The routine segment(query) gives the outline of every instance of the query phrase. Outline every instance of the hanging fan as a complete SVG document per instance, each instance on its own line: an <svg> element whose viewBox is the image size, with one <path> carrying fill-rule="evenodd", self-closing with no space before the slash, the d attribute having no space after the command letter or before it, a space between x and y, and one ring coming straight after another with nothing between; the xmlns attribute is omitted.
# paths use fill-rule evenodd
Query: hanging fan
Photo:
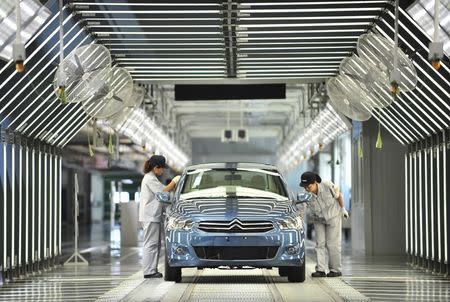
<svg viewBox="0 0 450 302"><path fill-rule="evenodd" d="M130 100L130 104L133 103L132 106L125 107L123 110L108 118L107 117L107 121L111 128L116 129L123 123L134 110L134 109L139 107L142 103L144 100L146 91L144 87L134 84L133 88L133 92L131 97Z"/></svg>
<svg viewBox="0 0 450 302"><path fill-rule="evenodd" d="M370 61L355 54L353 55L342 60L339 71L340 73L348 76L354 80L368 95L367 101L368 101L367 105L374 108L383 108L388 106L392 103L393 99L390 93L389 86L390 88L389 75L370 62Z"/></svg>
<svg viewBox="0 0 450 302"><path fill-rule="evenodd" d="M390 40L378 34L369 33L360 36L358 40L357 47L358 55L361 57L366 59L375 65L384 72L388 73L389 75L393 72L394 66L394 43ZM399 63L398 69L401 76L400 83L400 88L404 91L409 91L415 88L417 83L417 75L416 70L412 62L400 48L397 51Z"/></svg>
<svg viewBox="0 0 450 302"><path fill-rule="evenodd" d="M106 119L118 113L127 107L131 107L135 104L131 98L133 90L133 81L130 74L126 69L119 67L114 67L96 72L90 79L86 81L88 89L86 91L90 92L91 97L84 101L83 102L83 107L89 116L99 119Z"/></svg>
<svg viewBox="0 0 450 302"><path fill-rule="evenodd" d="M145 87L134 84L133 86L133 90L130 102L133 104L129 107L139 107L142 103L143 102L145 97L146 91Z"/></svg>
<svg viewBox="0 0 450 302"><path fill-rule="evenodd" d="M87 80L91 73L111 66L111 57L108 49L102 45L94 44L90 44L77 48L68 55L59 66L55 74L54 80L53 82L54 90L59 97L58 91L60 83L65 83L65 97L67 102L74 103L84 101L89 95L86 90L88 84ZM90 92L92 94L92 86Z"/></svg>
<svg viewBox="0 0 450 302"><path fill-rule="evenodd" d="M328 80L327 85L327 90L330 100L330 102L334 109L353 120L362 121L368 120L371 116L371 108L366 105L368 101L365 101L368 97L366 93L347 75L339 75Z"/></svg>

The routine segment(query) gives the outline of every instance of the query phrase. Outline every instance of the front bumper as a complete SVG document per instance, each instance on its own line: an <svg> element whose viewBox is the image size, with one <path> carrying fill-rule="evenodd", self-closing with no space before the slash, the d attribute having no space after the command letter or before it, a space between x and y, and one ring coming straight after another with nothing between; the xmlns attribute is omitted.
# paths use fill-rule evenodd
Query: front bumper
<svg viewBox="0 0 450 302"><path fill-rule="evenodd" d="M166 250L168 262L171 267L217 267L221 266L240 267L246 266L257 267L266 267L297 266L303 264L305 253L305 237L303 231L297 230L280 230L263 233L209 233L194 229L190 231L173 230L166 233ZM211 250L216 251L222 249L227 251L214 259L210 259L210 256L204 256L209 253L199 251ZM265 258L263 259L251 259L249 252L257 252L258 258ZM242 257L238 254L229 256L235 251L243 251ZM259 257L264 253L265 257ZM265 255L266 250L270 252Z"/></svg>

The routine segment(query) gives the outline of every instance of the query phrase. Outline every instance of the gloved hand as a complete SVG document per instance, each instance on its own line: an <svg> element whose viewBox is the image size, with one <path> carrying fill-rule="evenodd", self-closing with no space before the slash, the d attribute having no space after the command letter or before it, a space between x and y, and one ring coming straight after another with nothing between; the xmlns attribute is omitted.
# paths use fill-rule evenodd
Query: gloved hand
<svg viewBox="0 0 450 302"><path fill-rule="evenodd" d="M175 176L172 180L173 183L174 181L175 185L177 185L181 177L182 176L179 175Z"/></svg>
<svg viewBox="0 0 450 302"><path fill-rule="evenodd" d="M341 210L341 212L344 218L347 219L349 218L349 214L345 208L346 207L342 207Z"/></svg>

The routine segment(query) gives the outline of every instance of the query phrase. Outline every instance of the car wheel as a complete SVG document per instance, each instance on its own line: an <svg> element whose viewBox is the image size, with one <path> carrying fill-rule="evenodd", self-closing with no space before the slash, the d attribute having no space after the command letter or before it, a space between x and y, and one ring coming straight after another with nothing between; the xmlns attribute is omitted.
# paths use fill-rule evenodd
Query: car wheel
<svg viewBox="0 0 450 302"><path fill-rule="evenodd" d="M290 268L286 267L278 267L279 275L279 276L284 277L288 276L288 269Z"/></svg>
<svg viewBox="0 0 450 302"><path fill-rule="evenodd" d="M305 262L303 261L302 265L301 265L297 267L288 267L288 273L287 271L288 281L291 282L304 282L305 280Z"/></svg>
<svg viewBox="0 0 450 302"><path fill-rule="evenodd" d="M180 282L182 278L182 274L181 269L180 267L170 267L168 261L167 254L165 257L165 269L164 280L167 281L171 281Z"/></svg>

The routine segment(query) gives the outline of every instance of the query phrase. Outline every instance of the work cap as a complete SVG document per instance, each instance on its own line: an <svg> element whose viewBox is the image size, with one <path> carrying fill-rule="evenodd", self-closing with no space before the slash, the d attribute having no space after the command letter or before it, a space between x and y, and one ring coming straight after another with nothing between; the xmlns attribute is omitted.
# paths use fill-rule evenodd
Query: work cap
<svg viewBox="0 0 450 302"><path fill-rule="evenodd" d="M167 168L166 161L165 157L161 155L152 155L148 161L150 166L153 167L160 167Z"/></svg>
<svg viewBox="0 0 450 302"><path fill-rule="evenodd" d="M319 183L321 183L322 180L320 176L317 174L313 172L311 172L307 171L309 172L304 172L301 176L300 184L298 184L302 187L305 187L317 181Z"/></svg>

